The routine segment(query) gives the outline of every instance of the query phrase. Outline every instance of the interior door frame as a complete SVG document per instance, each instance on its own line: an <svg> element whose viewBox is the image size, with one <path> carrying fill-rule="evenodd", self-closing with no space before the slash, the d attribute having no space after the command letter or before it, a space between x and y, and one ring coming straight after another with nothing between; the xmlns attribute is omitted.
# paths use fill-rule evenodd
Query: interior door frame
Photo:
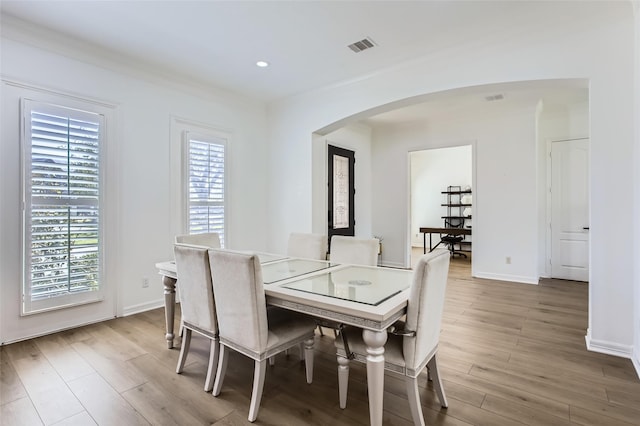
<svg viewBox="0 0 640 426"><path fill-rule="evenodd" d="M551 266L552 258L552 217L552 211L553 207L552 202L552 143L587 139L590 147L590 137L586 136L584 137L572 137L564 138L560 137L547 139L546 150L546 178L547 182L546 189L546 216L545 239L545 251L544 276L550 278L552 277L552 270ZM586 208L590 209L591 200L589 197L589 204ZM589 255L587 259L590 268L591 264ZM590 171L589 169L587 179L590 179ZM590 237L589 235L589 244L591 244Z"/></svg>
<svg viewBox="0 0 640 426"><path fill-rule="evenodd" d="M424 146L408 150L406 158L406 178L407 182L406 187L406 199L407 205L406 209L407 215L406 223L405 248L405 267L410 268L412 263L413 240L412 235L414 230L412 227L412 207L411 199L414 188L412 188L411 172L412 166L412 153L423 151L429 151L443 149L464 147L469 146L471 150L471 183L473 198L473 212L471 220L472 229L477 229L476 226L479 211L477 205L479 191L476 185L477 180L477 140L463 140L450 144L436 144L432 146ZM475 265L473 253L477 247L475 243L471 245L471 254L470 258L471 264L471 276L475 276ZM472 238L476 243L480 240L479 236L472 233Z"/></svg>

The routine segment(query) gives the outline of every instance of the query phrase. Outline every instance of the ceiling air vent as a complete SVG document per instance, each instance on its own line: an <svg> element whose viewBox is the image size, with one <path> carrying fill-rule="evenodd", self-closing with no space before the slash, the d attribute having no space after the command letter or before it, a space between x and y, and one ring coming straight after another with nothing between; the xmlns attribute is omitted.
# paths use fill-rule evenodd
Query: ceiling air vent
<svg viewBox="0 0 640 426"><path fill-rule="evenodd" d="M504 95L502 94L496 94L494 95L490 95L485 97L485 100L488 102L502 100L504 99Z"/></svg>
<svg viewBox="0 0 640 426"><path fill-rule="evenodd" d="M372 48L377 45L368 37L364 39L353 43L347 46L353 51L353 52L358 53L364 50L366 50Z"/></svg>

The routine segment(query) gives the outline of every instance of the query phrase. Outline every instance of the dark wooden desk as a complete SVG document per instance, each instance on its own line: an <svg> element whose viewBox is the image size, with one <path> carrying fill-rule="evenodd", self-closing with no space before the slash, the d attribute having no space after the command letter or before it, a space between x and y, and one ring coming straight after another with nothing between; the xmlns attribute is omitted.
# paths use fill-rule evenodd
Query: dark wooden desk
<svg viewBox="0 0 640 426"><path fill-rule="evenodd" d="M471 235L471 228L437 228L423 227L418 229L423 235L423 253L427 254L426 253L426 235L429 234L429 252L433 251L436 248L440 245L441 241L440 241L434 246L432 246L432 234L447 235Z"/></svg>

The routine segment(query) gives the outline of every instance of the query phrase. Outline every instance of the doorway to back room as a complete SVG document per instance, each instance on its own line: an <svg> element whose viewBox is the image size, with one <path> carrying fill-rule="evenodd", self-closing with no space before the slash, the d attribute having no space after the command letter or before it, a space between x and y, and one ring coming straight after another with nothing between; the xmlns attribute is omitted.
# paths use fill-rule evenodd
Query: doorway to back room
<svg viewBox="0 0 640 426"><path fill-rule="evenodd" d="M423 150L410 152L410 199L409 220L411 232L411 266L415 265L422 254L438 247L449 249L456 263L466 264L470 267L472 259L472 225L473 211L472 144L452 147Z"/></svg>

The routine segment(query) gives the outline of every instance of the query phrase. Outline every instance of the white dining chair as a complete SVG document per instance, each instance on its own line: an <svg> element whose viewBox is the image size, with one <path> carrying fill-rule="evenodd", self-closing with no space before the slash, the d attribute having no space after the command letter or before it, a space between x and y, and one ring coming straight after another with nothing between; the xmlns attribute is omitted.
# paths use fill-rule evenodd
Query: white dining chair
<svg viewBox="0 0 640 426"><path fill-rule="evenodd" d="M448 406L437 363L437 353L450 257L448 250L438 249L420 258L414 271L407 305L406 322L397 322L389 332L388 339L384 347L385 369L398 373L404 376L411 413L415 425L425 425L422 412L418 388L418 376L426 365L428 372L428 378L433 381L435 391L442 407ZM346 408L349 370L349 360L342 339L336 339L335 344L337 351L340 408ZM361 362L366 362L367 352L362 336L362 329L354 327L344 327L341 332L347 334L349 350L354 359Z"/></svg>
<svg viewBox="0 0 640 426"><path fill-rule="evenodd" d="M215 232L207 232L209 233L189 234L178 235L174 238L176 243L207 247L208 248L220 248L221 244L219 234Z"/></svg>
<svg viewBox="0 0 640 426"><path fill-rule="evenodd" d="M209 255L218 319L221 348L213 391L214 397L220 394L227 366L229 349L234 350L254 359L254 374L252 394L248 418L250 422L256 421L262 395L268 359L289 348L304 342L304 346L307 383L311 383L313 378L313 351L315 320L305 315L277 308L267 309L261 267L257 255L221 250L209 249Z"/></svg>
<svg viewBox="0 0 640 426"><path fill-rule="evenodd" d="M214 232L210 232L206 233L192 234L175 235L175 243L210 248L220 248L221 244L219 234ZM182 319L181 319L178 334L182 338L184 329ZM178 294L179 301L180 300L181 288L183 286L180 286Z"/></svg>
<svg viewBox="0 0 640 426"><path fill-rule="evenodd" d="M190 346L191 338L194 331L210 339L210 352L204 390L208 392L212 390L213 386L214 369L217 365L219 352L219 343L218 328L209 261L207 247L198 247L187 245L175 244L174 249L177 273L180 277L181 307L181 317L183 330L181 349L176 370L178 374L182 373Z"/></svg>
<svg viewBox="0 0 640 426"><path fill-rule="evenodd" d="M287 255L294 257L318 260L326 260L327 254L327 238L324 234L302 233L291 233L289 237L288 244ZM324 336L322 328L318 324L318 329L321 335Z"/></svg>
<svg viewBox="0 0 640 426"><path fill-rule="evenodd" d="M330 261L333 263L344 263L360 265L376 266L377 264L379 249L379 240L375 238L364 239L346 236L335 235L331 237L330 252Z"/></svg>
<svg viewBox="0 0 640 426"><path fill-rule="evenodd" d="M321 260L326 260L327 252L327 238L324 234L302 233L291 233L289 237L287 253L289 256L308 259Z"/></svg>

